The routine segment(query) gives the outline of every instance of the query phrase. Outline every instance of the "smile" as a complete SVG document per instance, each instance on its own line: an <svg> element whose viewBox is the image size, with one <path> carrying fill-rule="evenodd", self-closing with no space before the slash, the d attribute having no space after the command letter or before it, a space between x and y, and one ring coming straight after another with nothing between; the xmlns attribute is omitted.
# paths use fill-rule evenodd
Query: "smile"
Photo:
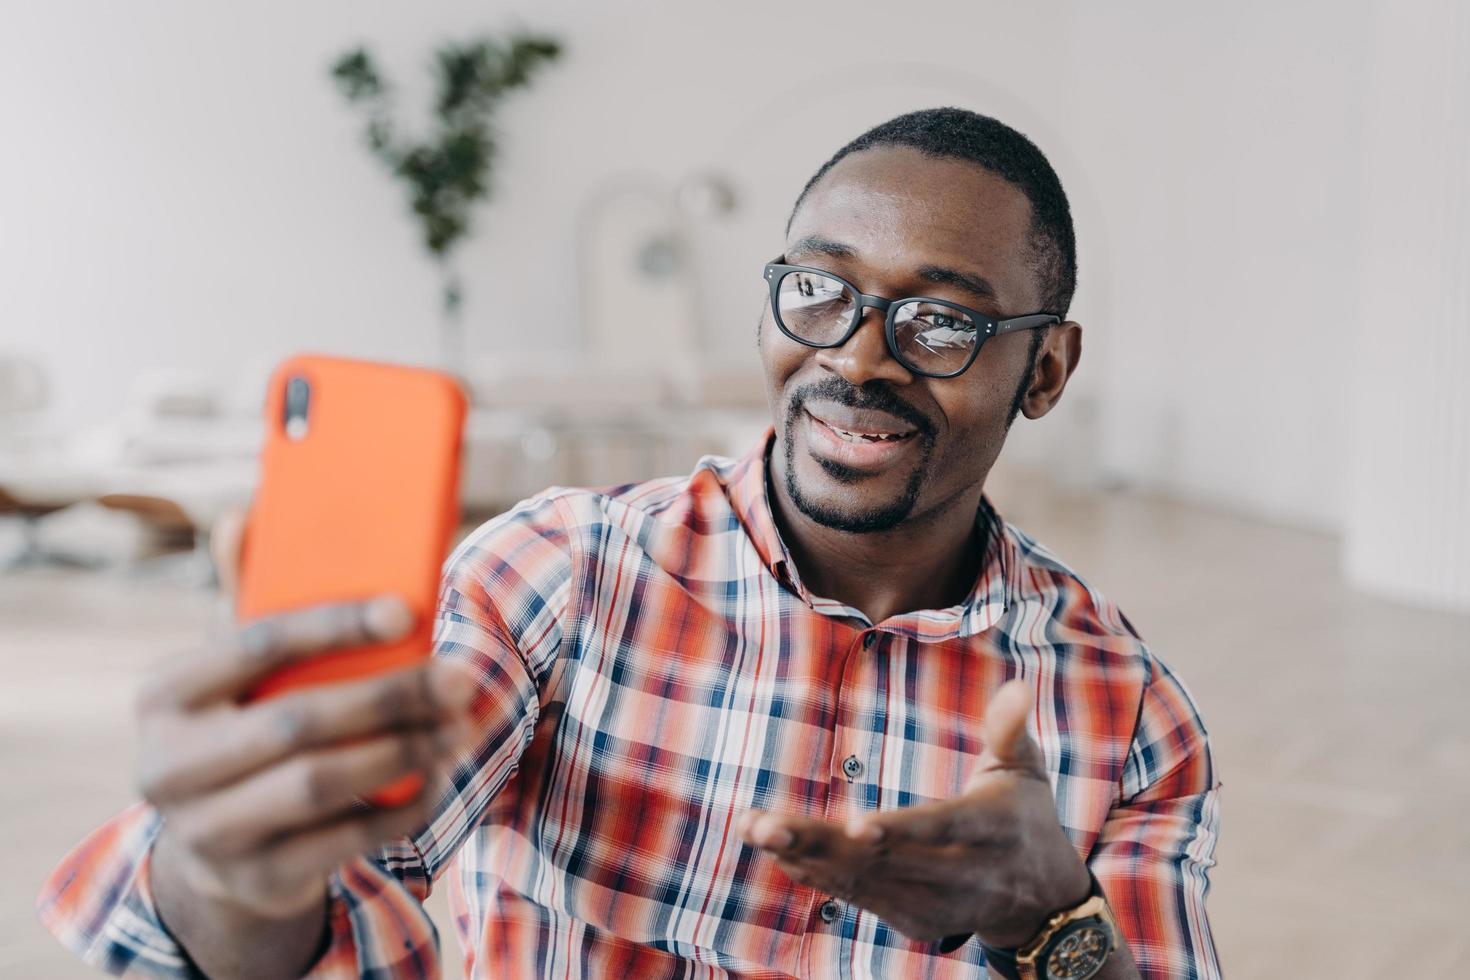
<svg viewBox="0 0 1470 980"><path fill-rule="evenodd" d="M807 447L813 457L840 464L853 470L874 471L887 468L909 453L918 433L915 429L896 431L901 423L879 419L865 419L860 422L843 419L847 426L829 422L807 410L802 413L806 421Z"/></svg>
<svg viewBox="0 0 1470 980"><path fill-rule="evenodd" d="M894 434L853 432L823 422L824 425L846 441L853 442L892 442L909 438L913 433Z"/></svg>

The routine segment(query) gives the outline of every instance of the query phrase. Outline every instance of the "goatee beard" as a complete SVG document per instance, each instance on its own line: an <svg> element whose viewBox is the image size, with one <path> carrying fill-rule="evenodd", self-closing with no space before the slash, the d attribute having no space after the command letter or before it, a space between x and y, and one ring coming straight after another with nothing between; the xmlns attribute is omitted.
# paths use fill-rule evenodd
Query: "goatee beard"
<svg viewBox="0 0 1470 980"><path fill-rule="evenodd" d="M788 412L783 434L785 473L785 487L788 498L800 513L821 526L844 532L858 534L888 531L903 523L912 513L927 475L933 447L933 438L923 431L914 437L919 440L920 459L902 492L889 503L868 510L854 511L837 507L806 494L798 484L795 474L795 456L794 441L795 429L803 410L794 404ZM846 485L854 484L865 478L865 474L833 461L813 458L815 462L836 482Z"/></svg>

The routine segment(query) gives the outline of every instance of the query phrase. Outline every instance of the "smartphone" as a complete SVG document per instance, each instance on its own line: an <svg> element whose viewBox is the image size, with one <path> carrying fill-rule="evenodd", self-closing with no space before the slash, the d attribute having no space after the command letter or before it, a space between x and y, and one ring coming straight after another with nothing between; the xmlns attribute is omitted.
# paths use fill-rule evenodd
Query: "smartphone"
<svg viewBox="0 0 1470 980"><path fill-rule="evenodd" d="M453 377L433 370L315 355L290 357L273 372L266 400L266 433L259 481L246 524L235 613L241 621L321 603L359 600L390 592L403 598L415 616L413 632L399 641L326 653L281 670L258 685L251 699L267 698L303 687L333 683L406 667L429 656L441 569L458 519L458 480L466 397ZM372 794L370 801L390 807L411 800L423 785L419 776L408 776Z"/></svg>

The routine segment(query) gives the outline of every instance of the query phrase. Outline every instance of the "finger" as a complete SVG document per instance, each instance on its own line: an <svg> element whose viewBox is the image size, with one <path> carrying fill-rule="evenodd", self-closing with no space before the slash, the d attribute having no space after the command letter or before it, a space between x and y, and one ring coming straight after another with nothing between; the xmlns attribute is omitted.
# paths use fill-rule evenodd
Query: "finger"
<svg viewBox="0 0 1470 980"><path fill-rule="evenodd" d="M949 851L928 851L887 867L881 860L855 860L819 862L775 857L776 867L797 883L869 910L913 939L935 939L968 929L973 914L971 890L956 874L957 858Z"/></svg>
<svg viewBox="0 0 1470 980"><path fill-rule="evenodd" d="M411 801L390 809L364 809L317 827L292 834L271 846L249 865L248 873L253 880L239 882L240 887L247 888L257 895L299 890L303 884L332 872L346 861L371 853L382 846L419 830L431 820L435 803L442 793L432 784Z"/></svg>
<svg viewBox="0 0 1470 980"><path fill-rule="evenodd" d="M737 830L746 843L773 852L791 856L818 857L829 854L844 844L841 828L827 822L789 814L776 814L752 809L743 815L743 820L737 822Z"/></svg>
<svg viewBox="0 0 1470 980"><path fill-rule="evenodd" d="M794 881L870 908L882 905L896 888L909 889L914 876L910 874L896 874L884 866L881 856L870 853L836 855L818 858L794 854L771 855L779 869Z"/></svg>
<svg viewBox="0 0 1470 980"><path fill-rule="evenodd" d="M870 845L884 842L892 845L911 844L933 847L972 843L985 840L992 824L989 811L983 802L969 795L895 810L856 815L847 821L844 830L850 839Z"/></svg>
<svg viewBox="0 0 1470 980"><path fill-rule="evenodd" d="M226 785L295 754L339 742L410 729L442 733L447 745L457 740L458 715L466 709L475 691L471 678L451 665L435 662L393 673L346 683L310 688L212 715L186 727L183 733L166 728L145 758L155 759L153 770L143 777L145 796L156 805L186 798Z"/></svg>
<svg viewBox="0 0 1470 980"><path fill-rule="evenodd" d="M1026 681L1018 678L1001 686L992 697L982 724L982 737L985 747L977 773L1003 769L1020 769L1046 779L1044 755L1025 727L1032 708L1032 693Z"/></svg>
<svg viewBox="0 0 1470 980"><path fill-rule="evenodd" d="M805 867L845 880L871 880L882 883L929 884L941 883L950 888L956 887L956 882L972 877L978 854L962 845L932 846L920 844L883 844L879 846L865 846L849 840L824 856L789 852L770 855L777 861Z"/></svg>
<svg viewBox="0 0 1470 980"><path fill-rule="evenodd" d="M241 856L257 849L277 837L330 821L357 810L359 800L404 775L430 773L440 750L431 735L420 732L373 738L355 744L313 751L264 770L176 810L168 817L180 839L197 852L213 858Z"/></svg>
<svg viewBox="0 0 1470 980"><path fill-rule="evenodd" d="M214 523L210 532L210 554L221 593L232 597L237 588L248 511L242 508L229 508Z"/></svg>
<svg viewBox="0 0 1470 980"><path fill-rule="evenodd" d="M387 642L405 635L412 628L413 616L400 598L382 595L369 601L327 604L258 619L232 631L222 642L222 648L183 657L160 670L146 683L139 702L146 709L158 707L194 708L220 699L235 699L245 694L268 675L286 665L329 650Z"/></svg>
<svg viewBox="0 0 1470 980"><path fill-rule="evenodd" d="M835 896L878 913L888 905L884 893L894 891L895 882L872 875L864 867L828 862L806 861L775 857L775 863L779 870L794 882L825 894Z"/></svg>
<svg viewBox="0 0 1470 980"><path fill-rule="evenodd" d="M758 810L748 810L738 816L735 828L741 839L752 846L779 850L790 846L795 840L794 835L784 824L779 816Z"/></svg>
<svg viewBox="0 0 1470 980"><path fill-rule="evenodd" d="M318 883L351 858L360 857L418 830L431 820L434 804L442 793L425 790L404 805L387 810L363 810L279 840L246 862L240 862L229 877L232 889L237 896L268 896L274 905L283 892L293 896L309 884Z"/></svg>
<svg viewBox="0 0 1470 980"><path fill-rule="evenodd" d="M777 857L775 863L779 870L794 882L829 895L837 895L849 901L852 897L846 894L827 867L808 862L788 861Z"/></svg>

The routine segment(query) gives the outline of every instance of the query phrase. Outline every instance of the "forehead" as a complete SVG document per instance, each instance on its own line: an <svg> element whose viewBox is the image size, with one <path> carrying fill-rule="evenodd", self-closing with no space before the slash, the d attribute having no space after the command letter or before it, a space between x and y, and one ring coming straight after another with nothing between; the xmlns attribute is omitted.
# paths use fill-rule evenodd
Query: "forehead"
<svg viewBox="0 0 1470 980"><path fill-rule="evenodd" d="M880 147L851 154L839 161L812 189L793 218L787 243L815 234L850 246L857 252L856 263L874 272L881 270L897 275L929 264L976 272L993 282L1001 299L1017 302L1036 298L1030 248L1030 203L1019 188L976 164L953 158L935 158L908 147Z"/></svg>

